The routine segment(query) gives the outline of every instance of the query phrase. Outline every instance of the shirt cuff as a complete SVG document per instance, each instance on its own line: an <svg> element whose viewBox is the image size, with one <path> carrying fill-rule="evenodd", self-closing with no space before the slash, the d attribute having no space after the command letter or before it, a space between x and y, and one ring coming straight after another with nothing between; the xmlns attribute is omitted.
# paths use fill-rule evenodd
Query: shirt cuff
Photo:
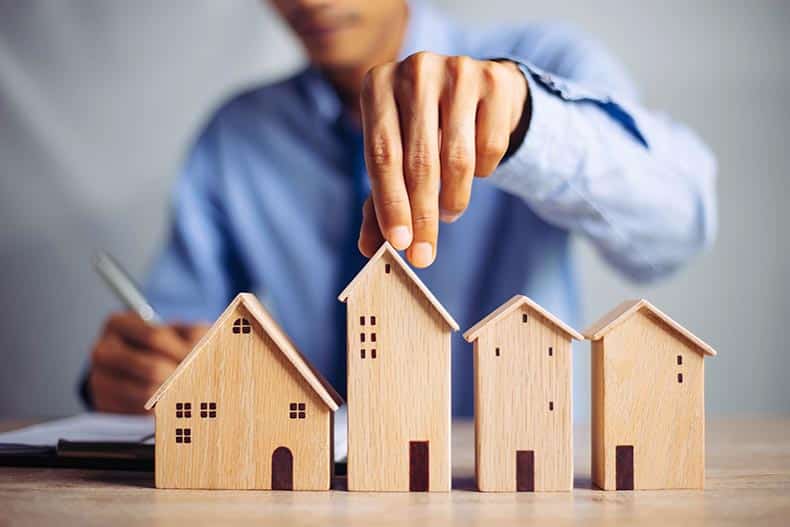
<svg viewBox="0 0 790 527"><path fill-rule="evenodd" d="M632 115L619 104L606 95L585 88L575 83L552 75L534 66L512 57L505 57L497 60L508 60L515 63L523 73L528 84L531 104L531 118L527 132L522 143L496 170L488 180L504 190L534 200L541 200L566 183L565 178L577 173L585 154L584 150L589 144L583 136L584 127L577 121L582 118L577 105L592 105L624 128L636 142L648 148L646 140Z"/></svg>
<svg viewBox="0 0 790 527"><path fill-rule="evenodd" d="M577 151L581 142L567 140L571 117L565 101L551 93L533 77L533 73L527 65L515 60L528 82L531 107L531 117L527 132L522 143L497 169L487 180L503 190L522 196L538 199L549 194L563 183L554 175L574 173L581 152ZM562 154L558 156L558 149L563 150Z"/></svg>

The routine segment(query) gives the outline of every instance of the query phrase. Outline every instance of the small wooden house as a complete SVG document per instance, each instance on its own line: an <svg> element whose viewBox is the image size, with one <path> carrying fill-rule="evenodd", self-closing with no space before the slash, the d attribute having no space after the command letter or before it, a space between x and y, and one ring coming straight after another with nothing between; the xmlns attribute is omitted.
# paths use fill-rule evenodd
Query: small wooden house
<svg viewBox="0 0 790 527"><path fill-rule="evenodd" d="M451 483L450 444L451 394L451 332L459 329L458 325L416 275L389 244L385 243L339 295L339 300L346 303L347 314L348 374L348 488L353 491L449 491Z"/></svg>
<svg viewBox="0 0 790 527"><path fill-rule="evenodd" d="M475 471L478 489L482 491L569 491L573 485L572 374L572 339L582 340L581 335L526 296L516 295L463 334L466 340L474 343Z"/></svg>
<svg viewBox="0 0 790 527"><path fill-rule="evenodd" d="M236 297L202 339L146 404L145 409L154 408L156 418L155 451L155 483L158 488L319 490L329 490L333 469L333 413L343 402L333 389L298 351L288 337L253 295L242 293Z"/></svg>
<svg viewBox="0 0 790 527"><path fill-rule="evenodd" d="M700 489L704 487L705 463L704 357L717 354L711 347L645 300L631 300L621 304L584 332L592 342L592 478L597 487L607 490L659 489Z"/></svg>

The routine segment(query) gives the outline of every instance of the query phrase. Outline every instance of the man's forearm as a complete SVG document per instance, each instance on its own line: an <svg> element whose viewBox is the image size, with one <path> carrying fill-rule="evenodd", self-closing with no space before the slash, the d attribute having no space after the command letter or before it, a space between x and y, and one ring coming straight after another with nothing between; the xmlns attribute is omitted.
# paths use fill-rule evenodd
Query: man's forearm
<svg viewBox="0 0 790 527"><path fill-rule="evenodd" d="M541 83L539 73L529 73L532 108L530 128L522 144L499 168L489 181L525 199L537 214L551 223L589 237L607 260L631 278L638 280L649 280L670 272L714 237L716 228L715 163L707 148L687 129L630 104L621 104L606 97L595 100L571 86Z"/></svg>

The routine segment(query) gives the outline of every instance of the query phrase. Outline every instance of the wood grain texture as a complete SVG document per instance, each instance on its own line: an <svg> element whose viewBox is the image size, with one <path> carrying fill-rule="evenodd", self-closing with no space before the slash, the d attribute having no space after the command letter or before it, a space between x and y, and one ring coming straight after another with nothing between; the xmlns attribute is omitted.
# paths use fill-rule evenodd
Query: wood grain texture
<svg viewBox="0 0 790 527"><path fill-rule="evenodd" d="M513 311L526 306L531 311L537 312L557 329L567 334L569 338L580 340L585 339L582 335L566 324L560 319L525 295L516 294L465 332L463 336L469 342L476 340L480 331L506 317ZM521 310L522 316L528 311Z"/></svg>
<svg viewBox="0 0 790 527"><path fill-rule="evenodd" d="M650 312L652 316L662 321L668 329L675 332L679 336L685 339L702 353L709 356L716 356L716 351L709 345L648 301L644 299L632 299L623 302L614 308L595 323L584 331L585 338L592 340L599 340L620 324L630 319L632 315L638 312Z"/></svg>
<svg viewBox="0 0 790 527"><path fill-rule="evenodd" d="M450 344L451 328L445 317L425 295L412 276L405 271L396 254L386 250L369 263L354 280L354 286L346 296L348 328L348 489L355 491L408 491L410 487L410 441L429 441L429 491L448 491L450 487ZM391 272L385 272L388 263Z"/></svg>
<svg viewBox="0 0 790 527"><path fill-rule="evenodd" d="M566 491L572 488L573 466L572 441L572 351L570 334L529 303L524 303L477 329L474 335L475 420L476 438L475 445L477 486L482 491L517 492L517 451L534 451L534 491Z"/></svg>
<svg viewBox="0 0 790 527"><path fill-rule="evenodd" d="M453 424L453 493L351 493L340 490L325 492L220 491L163 491L153 488L153 473L138 472L0 467L0 525L48 527L69 525L129 527L174 524L191 526L296 525L307 527L329 525L368 526L429 525L439 527L454 525L520 527L526 525L557 526L582 525L589 527L617 524L640 527L735 525L764 526L786 526L790 511L790 455L790 417L711 419L708 427L707 490L605 492L590 487L589 427L581 424L575 428L576 489L569 493L479 493L473 487L473 423L463 421ZM344 479L338 478L336 487L344 488ZM9 423L0 421L0 430L7 429Z"/></svg>
<svg viewBox="0 0 790 527"><path fill-rule="evenodd" d="M393 267L397 266L410 281L415 285L422 295L430 304L442 317L451 329L458 332L459 328L457 323L454 319L439 301L398 253L389 243L385 241L364 267L354 278L338 296L338 300L345 302L347 298L357 285L361 278L367 274L366 268L371 267L376 267L381 258L385 255L389 257L385 264L385 270L391 271Z"/></svg>
<svg viewBox="0 0 790 527"><path fill-rule="evenodd" d="M634 489L703 489L705 476L704 358L698 346L678 333L650 310L641 309L620 322L600 339L593 342L592 371L592 456L593 478L596 485L607 490L616 490L616 446L633 445ZM678 365L677 356L682 356L682 365ZM682 382L678 382L678 373L683 373Z"/></svg>
<svg viewBox="0 0 790 527"><path fill-rule="evenodd" d="M344 402L334 389L299 351L290 338L252 293L239 293L187 356L181 361L176 369L165 381L145 404L145 409L150 410L167 391L180 377L182 373L190 367L192 362L206 349L205 344L212 340L218 332L225 331L231 324L235 325L241 322L247 325L250 321L243 321L236 316L236 310L237 306L243 306L252 317L274 343L276 347L324 401L328 407L334 411ZM250 328L240 327L235 329L245 334Z"/></svg>
<svg viewBox="0 0 790 527"><path fill-rule="evenodd" d="M274 479L284 485L289 482L294 490L326 490L330 487L331 453L330 446L332 411L316 389L284 354L243 303L239 303L202 344L202 350L191 358L190 363L159 397L155 405L156 423L156 485L160 488L229 489L270 489ZM284 447L290 452L292 474L272 474L273 452ZM238 334L231 331L236 318L250 321L251 332ZM216 417L201 417L201 403L216 403ZM177 404L191 403L191 417L177 417ZM190 430L190 443L177 442L176 431Z"/></svg>
<svg viewBox="0 0 790 527"><path fill-rule="evenodd" d="M603 344L602 340L591 341L591 415L591 433L590 437L591 457L591 472L592 480L600 488L604 488L604 450L605 446L603 434L605 427L605 420L604 405L606 385L603 381L604 377L604 365Z"/></svg>

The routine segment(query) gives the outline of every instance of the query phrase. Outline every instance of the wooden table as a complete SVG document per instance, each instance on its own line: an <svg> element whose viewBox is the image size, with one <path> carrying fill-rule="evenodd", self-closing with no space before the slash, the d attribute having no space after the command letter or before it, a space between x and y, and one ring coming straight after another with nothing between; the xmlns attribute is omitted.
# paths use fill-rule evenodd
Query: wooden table
<svg viewBox="0 0 790 527"><path fill-rule="evenodd" d="M331 525L356 526L413 524L418 526L456 524L490 527L502 525L550 525L581 524L587 526L617 522L626 525L790 525L790 417L780 418L713 420L707 428L707 489L703 491L679 491L605 492L591 489L589 474L589 427L576 427L576 489L569 493L549 493L487 494L474 491L473 471L472 425L467 422L453 424L454 491L450 493L411 493L372 494L344 492L180 491L154 489L152 473L62 469L0 468L0 525L127 525L174 524L194 526L247 524L264 525Z"/></svg>

